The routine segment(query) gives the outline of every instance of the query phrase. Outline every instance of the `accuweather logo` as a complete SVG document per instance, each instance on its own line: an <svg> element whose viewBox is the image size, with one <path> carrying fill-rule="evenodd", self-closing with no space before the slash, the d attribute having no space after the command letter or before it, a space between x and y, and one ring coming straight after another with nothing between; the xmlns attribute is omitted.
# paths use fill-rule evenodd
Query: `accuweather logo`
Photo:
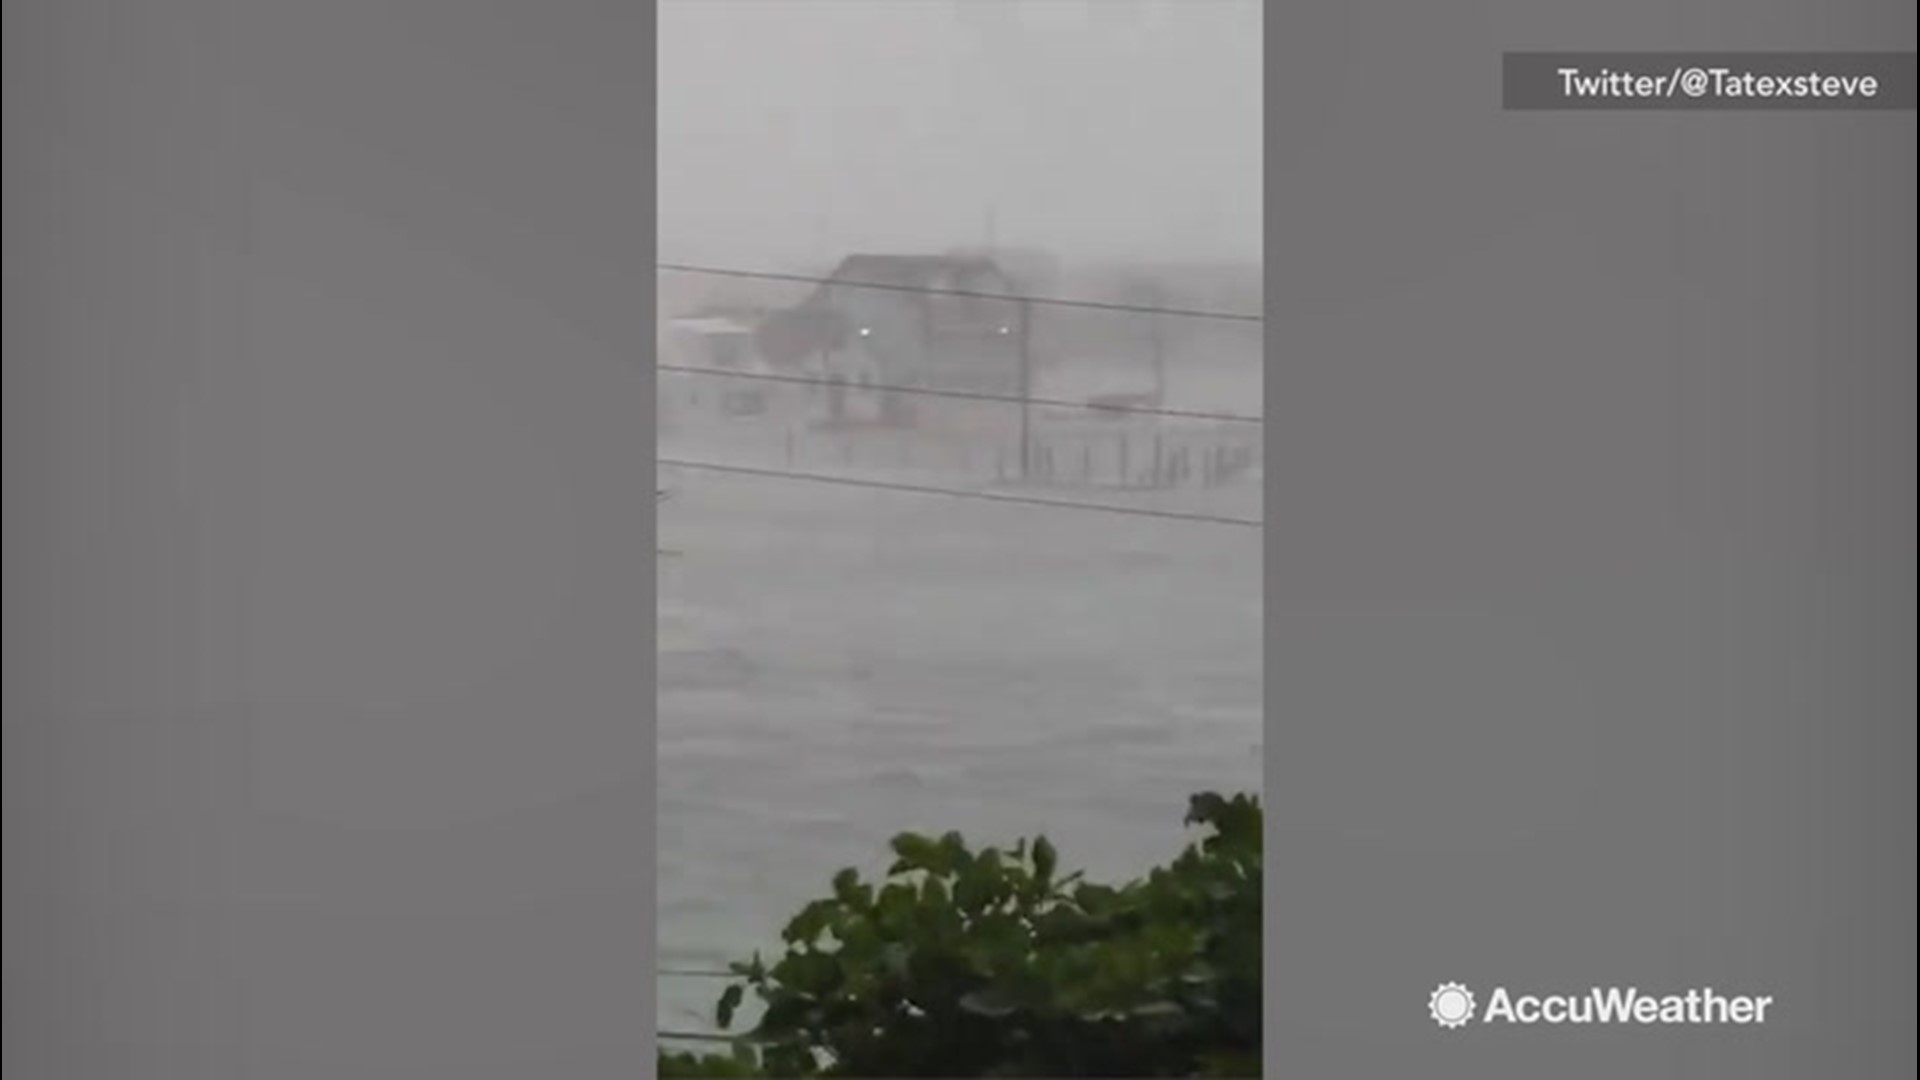
<svg viewBox="0 0 1920 1080"><path fill-rule="evenodd" d="M1439 984L1427 998L1430 1018L1443 1029L1458 1030L1476 1021L1481 1024L1556 1025L1721 1025L1752 1026L1765 1024L1774 1001L1772 996L1726 995L1707 987L1666 994L1647 994L1634 987L1593 987L1580 994L1515 994L1503 986L1493 989L1482 1005L1470 989L1457 981Z"/></svg>

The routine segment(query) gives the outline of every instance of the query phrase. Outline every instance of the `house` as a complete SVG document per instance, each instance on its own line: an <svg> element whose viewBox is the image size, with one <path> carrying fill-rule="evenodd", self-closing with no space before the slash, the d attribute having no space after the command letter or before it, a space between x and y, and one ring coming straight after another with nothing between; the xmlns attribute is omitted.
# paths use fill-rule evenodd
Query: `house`
<svg viewBox="0 0 1920 1080"><path fill-rule="evenodd" d="M798 306L770 317L757 335L760 348L775 367L804 370L847 384L1020 394L1023 384L1020 305L1009 298L1018 291L1010 278L990 257L971 255L859 255L850 256ZM906 395L885 395L885 415L897 422L911 417L916 404Z"/></svg>
<svg viewBox="0 0 1920 1080"><path fill-rule="evenodd" d="M682 384L673 399L692 408L708 401L726 415L756 415L766 412L775 387L769 382L752 378L775 373L760 350L757 334L765 315L750 309L710 308L666 321L662 356L668 367L694 370L662 372Z"/></svg>

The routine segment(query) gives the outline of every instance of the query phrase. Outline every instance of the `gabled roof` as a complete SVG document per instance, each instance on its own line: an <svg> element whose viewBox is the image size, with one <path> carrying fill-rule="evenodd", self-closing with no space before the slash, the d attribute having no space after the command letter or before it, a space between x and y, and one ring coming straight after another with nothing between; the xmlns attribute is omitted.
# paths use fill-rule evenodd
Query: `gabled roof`
<svg viewBox="0 0 1920 1080"><path fill-rule="evenodd" d="M716 315L682 317L671 320L670 325L679 330L692 333L710 335L741 335L755 333L756 323L736 317Z"/></svg>
<svg viewBox="0 0 1920 1080"><path fill-rule="evenodd" d="M869 284L921 288L989 276L1004 277L1004 273L992 259L984 256L955 254L937 255L855 254L845 258L831 276L833 283Z"/></svg>

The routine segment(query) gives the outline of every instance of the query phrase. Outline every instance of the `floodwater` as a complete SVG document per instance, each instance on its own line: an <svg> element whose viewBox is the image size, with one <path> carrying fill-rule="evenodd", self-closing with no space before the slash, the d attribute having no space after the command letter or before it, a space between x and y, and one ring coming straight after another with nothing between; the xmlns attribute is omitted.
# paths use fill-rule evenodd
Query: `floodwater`
<svg viewBox="0 0 1920 1080"><path fill-rule="evenodd" d="M1261 532L1251 528L699 472L662 466L659 586L659 956L662 969L710 969L776 946L783 922L845 866L884 871L889 837L902 829L961 830L974 843L1002 843L1043 831L1060 847L1063 864L1104 880L1132 877L1178 852L1187 796L1199 790L1258 790L1261 764ZM1049 495L1258 519L1259 481L1251 475L1230 487L1142 495L1111 492ZM719 981L662 975L658 1019L662 1030L708 1030ZM663 440L662 457L780 466L746 442L695 446ZM979 487L962 477L919 475L914 483Z"/></svg>

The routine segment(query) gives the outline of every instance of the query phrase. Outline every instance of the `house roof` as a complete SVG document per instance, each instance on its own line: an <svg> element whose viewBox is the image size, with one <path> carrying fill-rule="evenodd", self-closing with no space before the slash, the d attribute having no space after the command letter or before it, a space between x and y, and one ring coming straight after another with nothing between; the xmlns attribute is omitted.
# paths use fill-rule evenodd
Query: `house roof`
<svg viewBox="0 0 1920 1080"><path fill-rule="evenodd" d="M755 323L736 317L717 315L680 317L671 321L671 325L677 329L698 334L723 335L752 334L755 330Z"/></svg>
<svg viewBox="0 0 1920 1080"><path fill-rule="evenodd" d="M923 255L881 254L855 254L845 258L831 276L834 283L870 284L919 288L933 287L988 276L1005 277L998 265L987 256L960 254Z"/></svg>
<svg viewBox="0 0 1920 1080"><path fill-rule="evenodd" d="M971 289L986 292L1005 287L1006 275L992 258L969 254L856 254L847 256L815 292L797 306L773 313L760 324L756 333L759 350L770 362L783 365L800 363L822 351L846 347L853 340L853 327L829 297L832 286L876 285L903 290ZM924 296L907 296L909 302L924 303Z"/></svg>

